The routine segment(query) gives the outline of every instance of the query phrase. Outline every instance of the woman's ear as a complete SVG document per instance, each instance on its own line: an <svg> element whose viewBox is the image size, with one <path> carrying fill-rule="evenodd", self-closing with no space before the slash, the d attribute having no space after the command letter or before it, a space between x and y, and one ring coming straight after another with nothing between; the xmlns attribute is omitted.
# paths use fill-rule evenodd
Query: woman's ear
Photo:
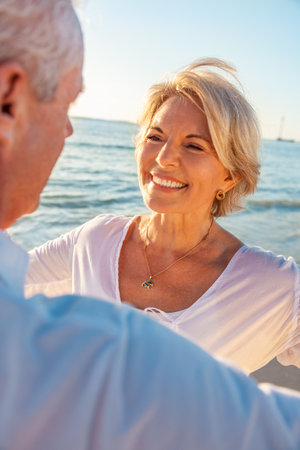
<svg viewBox="0 0 300 450"><path fill-rule="evenodd" d="M232 175L230 172L227 177L226 177L224 181L225 183L225 192L227 192L237 185L241 180L243 178L239 175Z"/></svg>
<svg viewBox="0 0 300 450"><path fill-rule="evenodd" d="M3 151L3 148L12 145L15 136L13 134L17 132L18 114L19 110L24 108L24 103L25 99L24 96L25 92L23 88L24 82L27 79L24 71L21 65L15 62L8 62L4 63L0 63L0 150Z"/></svg>

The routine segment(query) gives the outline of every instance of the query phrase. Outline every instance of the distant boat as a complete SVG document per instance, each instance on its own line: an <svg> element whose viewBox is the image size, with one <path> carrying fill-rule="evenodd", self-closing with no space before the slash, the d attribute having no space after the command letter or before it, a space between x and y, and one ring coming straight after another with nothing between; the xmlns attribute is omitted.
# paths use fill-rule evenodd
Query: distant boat
<svg viewBox="0 0 300 450"><path fill-rule="evenodd" d="M285 120L285 117L282 117L281 120L280 124L279 133L277 140L278 141L286 142L290 142L292 143L296 141L293 139L286 139L282 137L283 133L284 124Z"/></svg>

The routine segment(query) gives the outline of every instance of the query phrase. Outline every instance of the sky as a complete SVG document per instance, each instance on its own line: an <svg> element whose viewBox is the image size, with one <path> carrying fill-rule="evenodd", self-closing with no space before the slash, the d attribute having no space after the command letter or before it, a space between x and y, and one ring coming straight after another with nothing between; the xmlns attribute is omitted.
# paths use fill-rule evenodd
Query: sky
<svg viewBox="0 0 300 450"><path fill-rule="evenodd" d="M216 57L226 60L235 66L246 97L257 112L264 138L274 139L278 137L283 119L282 137L300 141L300 0L128 0L83 0L76 8L82 25L85 38L84 92L73 106L70 113L75 116L136 122L148 88L165 76L173 73L197 59L204 57Z"/></svg>

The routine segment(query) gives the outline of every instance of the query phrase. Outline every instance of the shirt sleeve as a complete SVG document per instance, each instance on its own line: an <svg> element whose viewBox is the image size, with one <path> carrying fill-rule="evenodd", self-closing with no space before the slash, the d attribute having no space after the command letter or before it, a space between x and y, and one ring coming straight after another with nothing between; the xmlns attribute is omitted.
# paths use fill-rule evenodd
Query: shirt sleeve
<svg viewBox="0 0 300 450"><path fill-rule="evenodd" d="M29 263L25 286L25 294L27 298L37 293L43 293L49 296L56 296L71 293L72 289L72 260L74 247L82 227L81 226L65 234L54 240L49 241L43 245L35 248L29 252Z"/></svg>
<svg viewBox="0 0 300 450"><path fill-rule="evenodd" d="M300 448L300 395L265 387L260 389L252 379L228 364L217 361L192 343L129 307L118 307L106 302L69 296L48 300L39 295L29 302L17 301L11 298L6 303L1 295L0 331L5 345L0 346L0 398L0 443L3 448L29 450L36 449L51 450L55 449L152 450L195 450L200 448L214 450L285 448L292 450Z"/></svg>
<svg viewBox="0 0 300 450"><path fill-rule="evenodd" d="M286 349L277 356L278 362L286 366L293 365L300 368L300 266L297 266L298 268L296 275L295 288L295 297L294 308L292 312L292 330L289 336L287 344Z"/></svg>

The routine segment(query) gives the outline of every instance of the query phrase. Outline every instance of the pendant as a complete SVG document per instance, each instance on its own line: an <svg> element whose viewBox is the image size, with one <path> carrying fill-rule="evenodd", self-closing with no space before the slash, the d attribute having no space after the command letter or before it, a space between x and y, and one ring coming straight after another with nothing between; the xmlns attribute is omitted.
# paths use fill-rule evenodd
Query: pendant
<svg viewBox="0 0 300 450"><path fill-rule="evenodd" d="M151 282L152 276L150 276L149 279L144 281L141 286L146 288L149 289L153 287L154 285L152 281Z"/></svg>

